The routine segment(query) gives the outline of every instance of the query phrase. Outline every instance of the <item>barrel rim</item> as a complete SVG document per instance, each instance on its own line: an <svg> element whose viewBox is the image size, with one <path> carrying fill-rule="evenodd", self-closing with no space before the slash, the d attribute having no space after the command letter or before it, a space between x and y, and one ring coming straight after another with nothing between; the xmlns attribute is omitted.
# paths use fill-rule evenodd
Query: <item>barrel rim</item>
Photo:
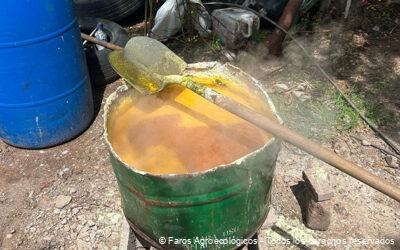
<svg viewBox="0 0 400 250"><path fill-rule="evenodd" d="M46 34L31 38L27 38L22 40L16 41L11 41L3 43L0 43L0 49L15 48L16 48L33 45L39 43L53 39L57 38L61 36L61 38L64 42L64 39L62 35L63 34L76 27L77 22L77 18L73 18L72 21L61 27L57 30L50 32Z"/></svg>
<svg viewBox="0 0 400 250"><path fill-rule="evenodd" d="M193 177L217 171L218 170L236 166L241 164L247 158L254 156L277 142L277 137L272 137L261 147L241 157L230 163L226 164L217 165L212 168L203 171L181 174L156 174L140 170L123 161L114 150L113 147L108 139L108 129L107 125L110 109L112 105L120 96L123 93L130 90L137 91L133 88L125 84L118 87L106 100L103 113L103 121L104 131L103 136L109 151L118 161L122 163L123 167L142 176L148 176L156 178L172 179L184 177ZM211 69L217 67L238 71L238 73L248 78L262 93L267 101L272 113L277 119L280 124L283 124L283 121L277 113L276 108L263 85L256 79L239 68L228 63L222 64L218 62L202 62L202 63L188 64L188 68L196 67L197 64L199 64L202 69Z"/></svg>

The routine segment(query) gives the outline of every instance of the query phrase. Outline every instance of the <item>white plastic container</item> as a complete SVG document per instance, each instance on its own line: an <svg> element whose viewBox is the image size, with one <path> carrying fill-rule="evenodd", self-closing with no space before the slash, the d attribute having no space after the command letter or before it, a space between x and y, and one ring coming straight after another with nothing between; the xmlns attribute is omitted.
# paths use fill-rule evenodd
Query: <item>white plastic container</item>
<svg viewBox="0 0 400 250"><path fill-rule="evenodd" d="M251 37L254 32L259 30L260 20L258 16L253 13L249 11L233 7L231 8L217 9L212 12L213 31L223 44L232 49L236 49L244 45L247 39Z"/></svg>

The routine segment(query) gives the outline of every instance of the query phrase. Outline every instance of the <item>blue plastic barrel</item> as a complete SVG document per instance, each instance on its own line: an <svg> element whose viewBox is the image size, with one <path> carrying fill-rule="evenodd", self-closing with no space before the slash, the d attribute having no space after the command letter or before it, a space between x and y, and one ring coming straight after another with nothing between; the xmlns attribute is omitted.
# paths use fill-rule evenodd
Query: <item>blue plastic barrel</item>
<svg viewBox="0 0 400 250"><path fill-rule="evenodd" d="M52 146L69 140L81 133L91 122L93 115L93 100L76 17L73 8L72 0L2 0L0 10L0 138L9 144L24 148L40 148Z"/></svg>

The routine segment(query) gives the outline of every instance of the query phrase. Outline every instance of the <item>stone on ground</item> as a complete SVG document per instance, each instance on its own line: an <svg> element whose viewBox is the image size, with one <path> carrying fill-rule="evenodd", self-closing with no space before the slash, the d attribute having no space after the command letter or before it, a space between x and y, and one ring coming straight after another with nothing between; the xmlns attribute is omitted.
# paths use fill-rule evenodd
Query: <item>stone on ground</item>
<svg viewBox="0 0 400 250"><path fill-rule="evenodd" d="M311 229L315 230L324 231L328 230L331 220L331 210L332 204L331 200L326 200L318 202L314 199L314 195L308 190L306 190L305 199L306 199L305 218L306 226Z"/></svg>
<svg viewBox="0 0 400 250"><path fill-rule="evenodd" d="M385 161L386 161L389 167L394 168L398 168L399 166L397 158L393 156L389 155L385 157Z"/></svg>
<svg viewBox="0 0 400 250"><path fill-rule="evenodd" d="M72 198L73 197L69 196L59 195L55 200L54 204L56 208L61 209L68 205L71 202Z"/></svg>
<svg viewBox="0 0 400 250"><path fill-rule="evenodd" d="M271 207L268 214L266 219L263 225L262 226L262 230L272 227L277 221L277 216L276 216L274 208Z"/></svg>
<svg viewBox="0 0 400 250"><path fill-rule="evenodd" d="M323 201L331 199L334 195L334 193L332 189L329 184L329 180L328 175L323 169L319 167L314 166L312 167L307 169L303 171L303 178L305 182L306 185L311 192L313 194L316 201Z"/></svg>

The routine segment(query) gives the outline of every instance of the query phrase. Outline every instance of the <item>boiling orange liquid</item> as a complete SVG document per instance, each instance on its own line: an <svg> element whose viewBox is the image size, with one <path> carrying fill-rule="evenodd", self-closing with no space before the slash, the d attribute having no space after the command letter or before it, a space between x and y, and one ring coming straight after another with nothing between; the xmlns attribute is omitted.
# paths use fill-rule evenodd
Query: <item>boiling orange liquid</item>
<svg viewBox="0 0 400 250"><path fill-rule="evenodd" d="M189 90L179 85L172 85L157 94L124 100L110 117L108 128L110 141L114 150L124 162L137 169L154 174L179 174L203 171L222 164L228 164L263 146L271 136L250 123L211 103ZM215 87L217 91L268 116L273 117L270 110L263 99L246 89L231 84L223 86Z"/></svg>

